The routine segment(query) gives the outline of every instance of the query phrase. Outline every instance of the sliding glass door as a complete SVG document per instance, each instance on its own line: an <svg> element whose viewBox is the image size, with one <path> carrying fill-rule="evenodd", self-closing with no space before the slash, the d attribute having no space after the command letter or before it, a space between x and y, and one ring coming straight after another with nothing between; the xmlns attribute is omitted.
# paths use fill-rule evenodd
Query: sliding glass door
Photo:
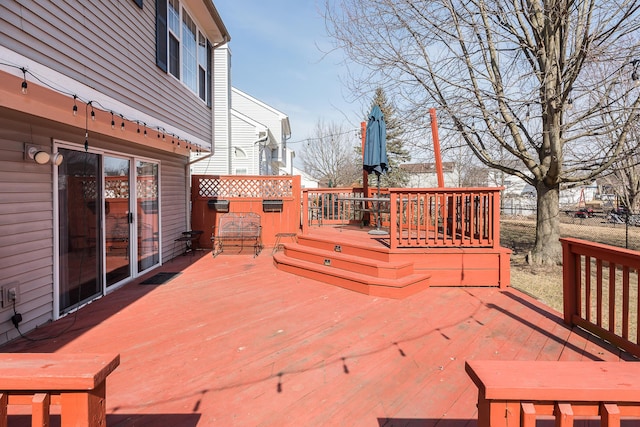
<svg viewBox="0 0 640 427"><path fill-rule="evenodd" d="M160 262L159 241L159 230L158 169L158 163L142 161L136 161L136 185L137 231L138 236L137 255L138 264L137 268L139 272L146 270Z"/></svg>
<svg viewBox="0 0 640 427"><path fill-rule="evenodd" d="M109 289L160 263L158 178L159 168L156 162L137 160L131 157L89 152L58 147L65 160L58 169L58 190L57 194L58 216L58 313L63 314L88 301L106 293Z"/></svg>
<svg viewBox="0 0 640 427"><path fill-rule="evenodd" d="M64 161L58 168L58 250L59 254L58 283L58 312L63 313L85 301L100 295L102 291L101 270L102 259L101 244L101 187L100 156L96 154L59 148L59 152L63 155Z"/></svg>
<svg viewBox="0 0 640 427"><path fill-rule="evenodd" d="M105 234L105 261L106 287L111 286L124 280L131 276L131 225L133 221L130 192L130 159L104 156L103 162L104 166L103 182L104 186L105 224L104 228Z"/></svg>

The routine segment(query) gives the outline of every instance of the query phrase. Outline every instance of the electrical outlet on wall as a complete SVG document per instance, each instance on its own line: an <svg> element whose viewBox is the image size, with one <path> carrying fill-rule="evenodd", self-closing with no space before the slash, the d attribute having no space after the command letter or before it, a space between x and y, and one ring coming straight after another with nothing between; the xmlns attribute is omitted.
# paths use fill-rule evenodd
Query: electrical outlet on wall
<svg viewBox="0 0 640 427"><path fill-rule="evenodd" d="M16 304L20 302L20 297L19 282L13 282L0 287L0 308L4 309L6 308L13 307L14 301Z"/></svg>

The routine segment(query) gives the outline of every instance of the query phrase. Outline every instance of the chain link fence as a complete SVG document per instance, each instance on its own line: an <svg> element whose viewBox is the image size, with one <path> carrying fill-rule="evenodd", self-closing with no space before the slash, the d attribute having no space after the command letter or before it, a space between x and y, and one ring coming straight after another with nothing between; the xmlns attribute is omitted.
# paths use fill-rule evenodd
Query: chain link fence
<svg viewBox="0 0 640 427"><path fill-rule="evenodd" d="M640 215L629 214L622 210L595 211L587 208L580 209L560 209L560 231L561 237L572 237L629 249L640 251ZM501 245L510 248L515 254L526 253L532 249L535 241L536 213L535 206L527 205L521 201L513 204L506 200L501 209ZM535 200L530 201L535 204Z"/></svg>

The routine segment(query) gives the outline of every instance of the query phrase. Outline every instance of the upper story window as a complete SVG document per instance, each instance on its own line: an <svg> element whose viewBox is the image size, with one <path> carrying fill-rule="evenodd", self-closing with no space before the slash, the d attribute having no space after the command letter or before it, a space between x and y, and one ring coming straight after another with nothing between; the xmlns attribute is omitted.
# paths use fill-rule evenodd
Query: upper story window
<svg viewBox="0 0 640 427"><path fill-rule="evenodd" d="M187 87L211 107L211 45L186 9L180 6L180 0L156 0L156 63L164 71L169 73L184 83Z"/></svg>

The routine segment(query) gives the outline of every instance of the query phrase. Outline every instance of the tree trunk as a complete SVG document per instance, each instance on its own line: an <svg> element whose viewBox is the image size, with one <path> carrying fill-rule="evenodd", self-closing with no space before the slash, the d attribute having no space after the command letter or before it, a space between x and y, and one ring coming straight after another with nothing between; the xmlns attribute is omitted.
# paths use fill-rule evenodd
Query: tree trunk
<svg viewBox="0 0 640 427"><path fill-rule="evenodd" d="M536 185L537 193L537 208L536 235L534 248L527 259L530 264L545 265L560 265L562 260L562 248L559 240L560 236L559 203L559 184L552 187L547 187L543 181L539 181Z"/></svg>

